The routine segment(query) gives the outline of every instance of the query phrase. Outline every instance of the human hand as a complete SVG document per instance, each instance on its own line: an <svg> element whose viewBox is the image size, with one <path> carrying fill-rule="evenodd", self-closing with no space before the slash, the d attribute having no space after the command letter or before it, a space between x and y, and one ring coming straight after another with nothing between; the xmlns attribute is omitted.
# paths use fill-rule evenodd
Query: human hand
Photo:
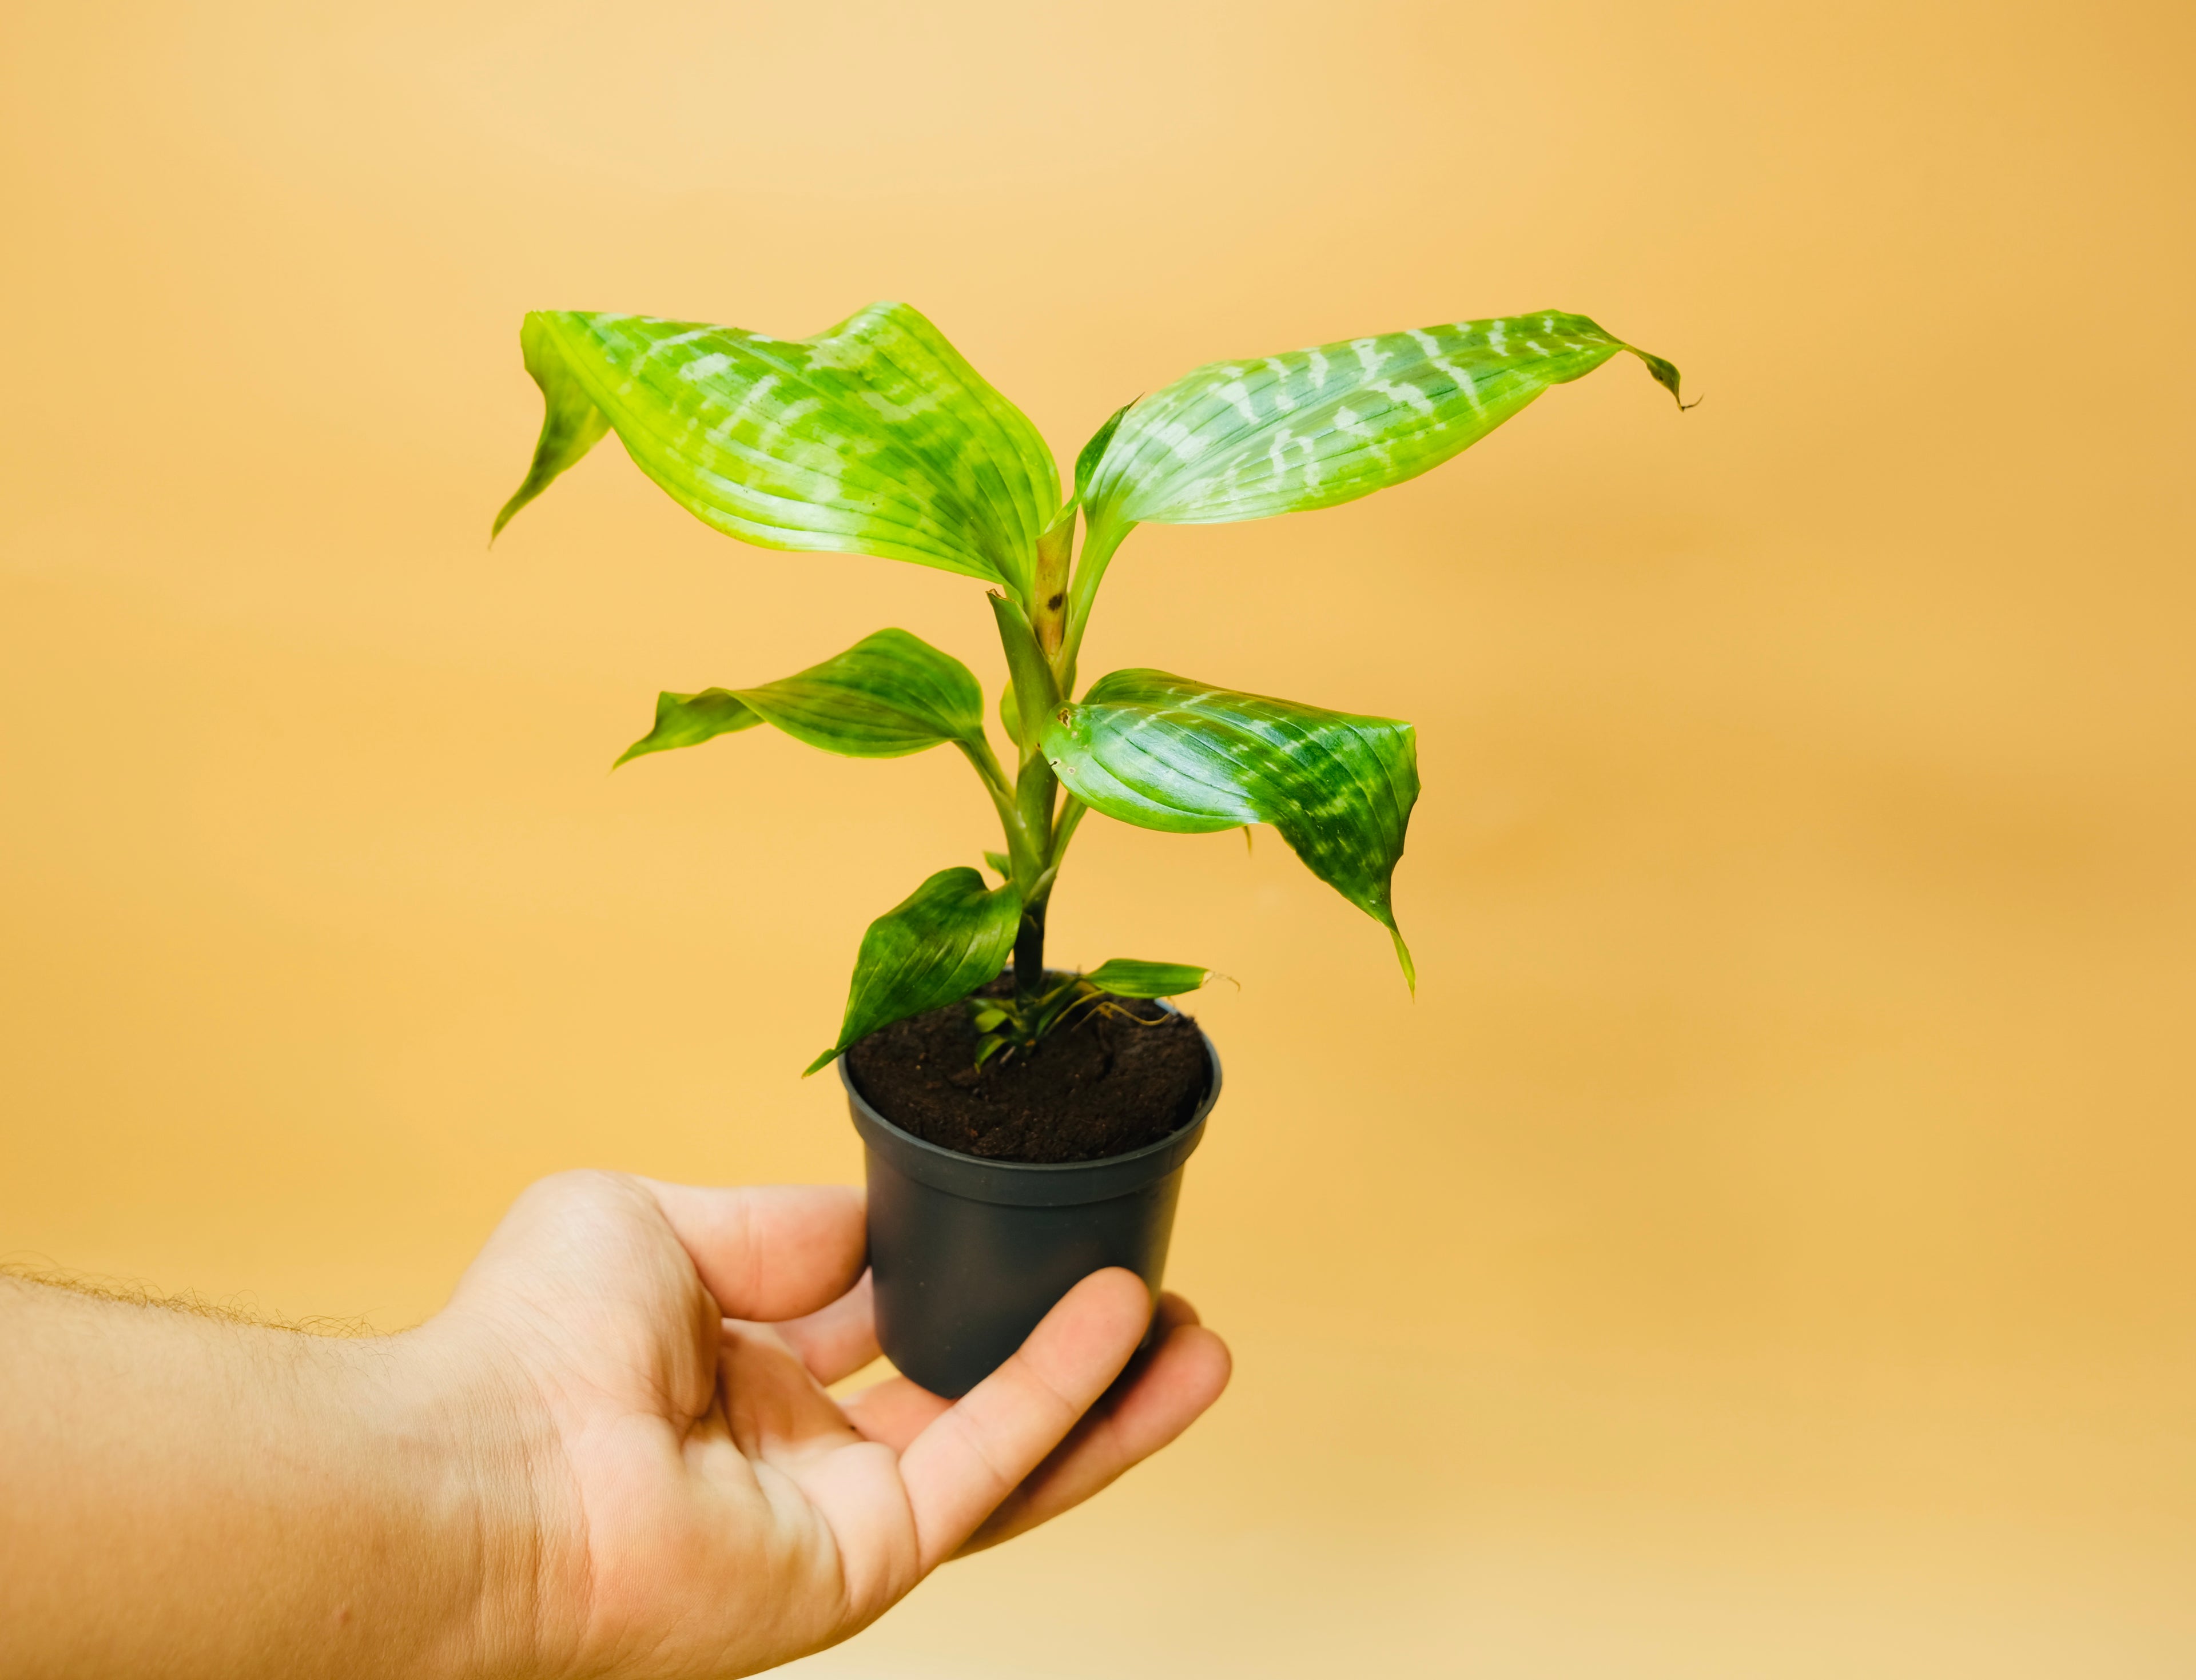
<svg viewBox="0 0 2196 1680"><path fill-rule="evenodd" d="M574 1173L541 1181L523 1194L420 1341L485 1451L526 1498L491 1521L483 1633L488 1671L650 1677L741 1676L823 1648L864 1627L947 1558L1009 1538L1077 1504L1180 1434L1222 1392L1229 1374L1227 1349L1178 1296L1163 1298L1154 1345L1131 1361L1151 1310L1141 1281L1118 1268L1086 1279L1050 1313L1013 1360L956 1404L896 1377L836 1401L824 1389L876 1357L858 1193L838 1188L697 1189L609 1174Z"/></svg>

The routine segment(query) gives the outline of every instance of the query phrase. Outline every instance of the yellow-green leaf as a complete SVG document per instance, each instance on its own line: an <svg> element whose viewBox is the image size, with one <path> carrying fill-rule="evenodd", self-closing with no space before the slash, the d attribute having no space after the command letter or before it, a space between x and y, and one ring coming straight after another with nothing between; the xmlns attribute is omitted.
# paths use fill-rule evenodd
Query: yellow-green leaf
<svg viewBox="0 0 2196 1680"><path fill-rule="evenodd" d="M1110 960L1081 977L1090 984L1112 995L1136 999L1157 999L1177 996L1202 988L1216 971L1195 966L1117 958Z"/></svg>
<svg viewBox="0 0 2196 1680"><path fill-rule="evenodd" d="M1113 535L1138 522L1188 523L1240 521L1333 505L1409 479L1458 454L1554 385L1578 378L1622 350L1637 355L1675 397L1680 378L1673 365L1620 341L1584 316L1545 310L1527 315L1455 322L1199 367L1130 407L1107 442L1093 441L1102 458L1078 474L1089 524Z"/></svg>
<svg viewBox="0 0 2196 1680"><path fill-rule="evenodd" d="M694 694L665 693L659 696L654 729L623 753L616 763L649 753L690 746L766 721L812 746L850 757L884 758L907 755L951 740L980 754L983 750L981 690L974 677L962 662L902 629L890 628L873 633L839 655L787 678L747 689L714 688Z"/></svg>
<svg viewBox="0 0 2196 1680"><path fill-rule="evenodd" d="M758 726L764 719L733 691L719 687L692 693L662 691L658 695L652 730L627 748L612 765L614 769L639 756L701 744L722 735Z"/></svg>
<svg viewBox="0 0 2196 1680"><path fill-rule="evenodd" d="M497 530L610 427L637 464L677 501L714 528L764 547L874 554L984 578L1026 599L1037 538L1061 505L1056 471L1049 451L1025 415L980 377L926 318L904 303L879 303L808 339L783 339L730 327L627 315L554 311L528 315L521 332L526 366L543 390L548 413L527 479L497 517Z"/></svg>

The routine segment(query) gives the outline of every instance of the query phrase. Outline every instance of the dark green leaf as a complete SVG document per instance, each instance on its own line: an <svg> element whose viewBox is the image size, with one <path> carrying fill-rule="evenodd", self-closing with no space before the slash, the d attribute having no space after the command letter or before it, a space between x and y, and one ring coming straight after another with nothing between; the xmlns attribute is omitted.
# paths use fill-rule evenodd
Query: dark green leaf
<svg viewBox="0 0 2196 1680"><path fill-rule="evenodd" d="M498 517L498 528L612 427L638 465L685 507L716 528L767 548L870 553L980 577L1026 598L1037 538L1060 507L1057 474L1049 449L1026 417L978 374L929 321L906 304L879 303L808 339L786 340L727 327L617 314L540 312L528 315L521 333L527 367L544 391L549 413L526 481Z"/></svg>
<svg viewBox="0 0 2196 1680"><path fill-rule="evenodd" d="M868 1033L899 1020L964 998L1000 974L1010 954L1020 914L1020 899L1010 885L987 890L978 870L960 866L929 876L906 900L870 924L860 944L842 1027L837 1041L805 1070L809 1075L821 1069Z"/></svg>
<svg viewBox="0 0 2196 1680"><path fill-rule="evenodd" d="M1090 984L1115 996L1137 999L1155 999L1174 996L1199 989L1211 978L1214 971L1200 967L1127 959L1112 959L1081 977Z"/></svg>
<svg viewBox="0 0 2196 1680"><path fill-rule="evenodd" d="M1453 457L1556 384L1576 379L1618 353L1630 349L1675 397L1679 375L1672 364L1622 343L1583 316L1546 310L1523 316L1456 322L1197 369L1133 407L1088 475L1078 476L1090 526L1117 533L1136 522L1218 523L1330 506L1405 481Z"/></svg>
<svg viewBox="0 0 2196 1680"><path fill-rule="evenodd" d="M619 765L642 754L689 746L765 720L808 744L847 756L879 758L906 755L950 741L981 745L982 697L977 680L962 662L902 629L876 632L839 655L789 678L754 688L708 690L695 695L664 694L659 697L655 728L619 758Z"/></svg>
<svg viewBox="0 0 2196 1680"><path fill-rule="evenodd" d="M1312 871L1390 929L1407 977L1414 984L1414 967L1394 919L1390 887L1419 788L1413 729L1406 722L1331 712L1290 701L1213 688L1155 671L1127 669L1101 678L1080 704L1059 707L1048 719L1043 753L1062 783L1094 809L1137 826L1174 832L1211 832L1256 822L1271 823Z"/></svg>

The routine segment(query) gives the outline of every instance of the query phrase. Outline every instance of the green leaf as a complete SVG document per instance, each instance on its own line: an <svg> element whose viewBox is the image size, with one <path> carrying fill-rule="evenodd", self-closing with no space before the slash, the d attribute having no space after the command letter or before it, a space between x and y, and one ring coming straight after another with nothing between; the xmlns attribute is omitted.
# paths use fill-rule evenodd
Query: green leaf
<svg viewBox="0 0 2196 1680"><path fill-rule="evenodd" d="M1012 860L1006 853L987 850L983 854L987 865L1003 879L1011 879L1013 873Z"/></svg>
<svg viewBox="0 0 2196 1680"><path fill-rule="evenodd" d="M544 392L548 412L528 477L497 518L497 528L585 453L606 426L615 429L637 465L682 505L719 530L768 548L869 553L979 577L1026 598L1037 537L1056 514L1061 500L1051 453L1027 419L978 374L928 320L906 304L881 303L808 339L786 340L728 327L618 314L535 312L521 328L526 365Z"/></svg>
<svg viewBox="0 0 2196 1680"><path fill-rule="evenodd" d="M1074 482L1077 500L1081 499L1109 445L1124 418L1134 406L1133 402L1119 408L1101 425L1079 452L1075 468Z"/></svg>
<svg viewBox="0 0 2196 1680"><path fill-rule="evenodd" d="M1095 684L1080 704L1060 707L1049 717L1043 751L1061 782L1095 810L1139 827L1183 833L1213 832L1255 822L1270 823L1315 875L1390 928L1407 979L1415 984L1414 967L1393 917L1390 885L1419 789L1413 727L1396 720L1335 713L1294 702L1210 687L1153 670L1116 671Z"/></svg>
<svg viewBox="0 0 2196 1680"><path fill-rule="evenodd" d="M546 413L526 479L500 511L492 526L491 542L520 509L541 493L554 478L581 459L606 432L610 423L578 380L569 375L543 317L530 314L522 324L521 344L524 367L543 393Z"/></svg>
<svg viewBox="0 0 2196 1680"><path fill-rule="evenodd" d="M658 695L654 726L650 734L633 743L613 763L613 770L637 756L697 745L720 735L753 728L764 720L734 692L719 687L691 694L664 691Z"/></svg>
<svg viewBox="0 0 2196 1680"><path fill-rule="evenodd" d="M648 753L698 744L719 735L767 722L810 745L851 757L901 757L951 740L977 747L982 741L982 695L975 678L962 662L902 629L888 628L872 634L839 655L787 678L750 689L714 688L696 694L665 693L659 696L654 730L626 750L616 764Z"/></svg>
<svg viewBox="0 0 2196 1680"><path fill-rule="evenodd" d="M1010 954L1020 915L1020 898L1010 885L987 890L979 870L960 866L930 875L907 899L870 924L861 942L841 1031L835 1043L812 1062L803 1076L821 1070L868 1033L899 1020L964 998L1000 974Z"/></svg>
<svg viewBox="0 0 2196 1680"><path fill-rule="evenodd" d="M1153 999L1174 996L1201 988L1216 972L1201 967L1126 959L1112 959L1081 977L1090 984L1115 996L1140 999Z"/></svg>
<svg viewBox="0 0 2196 1680"><path fill-rule="evenodd" d="M1131 408L1084 482L1078 471L1089 524L1117 531L1139 522L1192 523L1240 521L1337 505L1407 480L1458 454L1554 385L1578 378L1621 351L1631 350L1675 397L1680 378L1674 366L1616 339L1585 316L1548 311L1513 317L1465 321L1342 342L1249 361L1216 363L1194 370Z"/></svg>

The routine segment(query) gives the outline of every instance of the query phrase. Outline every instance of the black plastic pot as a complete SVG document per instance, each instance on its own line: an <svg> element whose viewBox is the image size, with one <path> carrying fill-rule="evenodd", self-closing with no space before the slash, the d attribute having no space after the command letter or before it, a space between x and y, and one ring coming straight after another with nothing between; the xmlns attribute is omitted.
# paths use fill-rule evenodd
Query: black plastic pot
<svg viewBox="0 0 2196 1680"><path fill-rule="evenodd" d="M1198 1146L1221 1088L1220 1059L1207 1037L1210 1086L1191 1118L1174 1134L1137 1151L1094 1161L1043 1165L990 1160L934 1146L901 1129L876 1111L858 1090L843 1058L837 1063L867 1159L869 1257L873 1273L877 1330L882 1350L904 1375L941 1396L960 1398L1011 1355L1049 1309L1084 1277L1114 1265L1136 1272L1155 1296L1160 1285L1185 1163Z"/></svg>

